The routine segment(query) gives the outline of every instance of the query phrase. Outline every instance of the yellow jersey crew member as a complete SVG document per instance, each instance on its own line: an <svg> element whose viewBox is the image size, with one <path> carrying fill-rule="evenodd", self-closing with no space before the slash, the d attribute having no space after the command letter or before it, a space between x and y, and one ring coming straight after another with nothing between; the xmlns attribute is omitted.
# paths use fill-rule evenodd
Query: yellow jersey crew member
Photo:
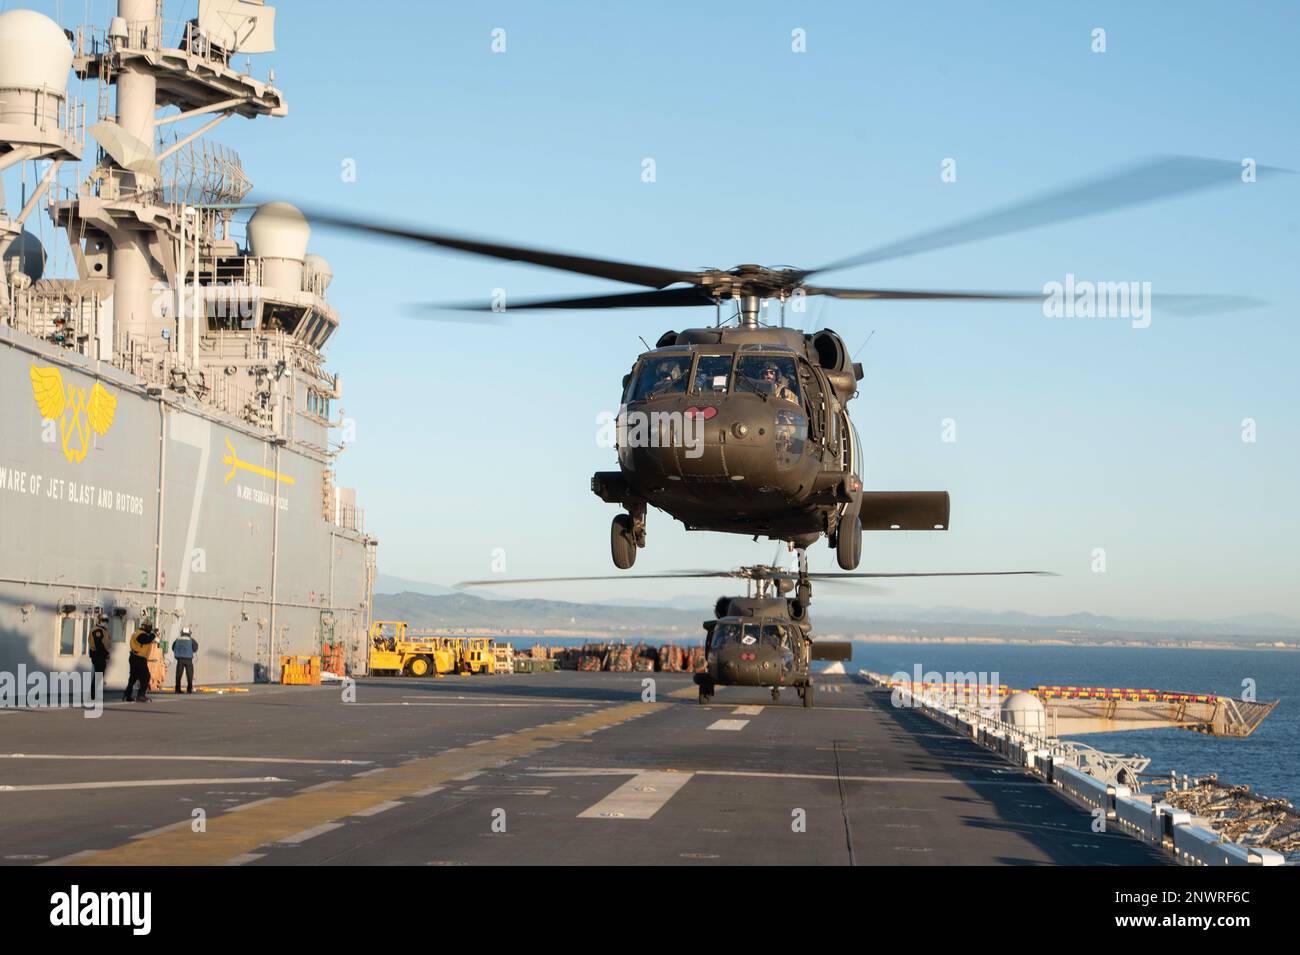
<svg viewBox="0 0 1300 955"><path fill-rule="evenodd" d="M130 640L129 677L123 698L124 702L132 702L133 687L138 683L139 689L134 702L151 702L148 694L150 679L148 660L152 646L158 637L153 624L147 620L142 622Z"/></svg>
<svg viewBox="0 0 1300 955"><path fill-rule="evenodd" d="M91 686L91 700L96 699L104 684L105 673L111 650L111 640L106 618L100 616L90 631L89 636L89 654L92 664L94 676Z"/></svg>

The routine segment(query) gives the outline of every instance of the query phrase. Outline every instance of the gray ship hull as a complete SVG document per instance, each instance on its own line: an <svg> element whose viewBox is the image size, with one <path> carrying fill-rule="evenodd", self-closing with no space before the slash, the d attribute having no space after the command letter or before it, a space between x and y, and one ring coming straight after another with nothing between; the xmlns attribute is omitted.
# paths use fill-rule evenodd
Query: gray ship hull
<svg viewBox="0 0 1300 955"><path fill-rule="evenodd" d="M327 456L273 439L192 399L156 388L106 363L90 360L7 327L0 330L0 668L13 673L19 665L51 671L90 669L84 642L94 611L101 607L110 617L115 644L108 673L109 684L125 683L128 654L124 643L139 620L156 607L163 638L173 640L182 625L191 626L201 648L195 666L200 683L234 683L277 678L281 654L318 654L323 642L342 642L354 663L364 652L373 577L374 541L333 514Z"/></svg>

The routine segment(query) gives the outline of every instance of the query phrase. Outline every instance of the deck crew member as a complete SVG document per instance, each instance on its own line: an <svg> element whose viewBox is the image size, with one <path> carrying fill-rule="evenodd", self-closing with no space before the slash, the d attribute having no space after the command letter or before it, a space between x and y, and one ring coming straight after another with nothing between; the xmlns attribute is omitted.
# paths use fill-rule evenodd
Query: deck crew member
<svg viewBox="0 0 1300 955"><path fill-rule="evenodd" d="M100 616L90 631L89 636L89 654L92 664L94 675L91 686L91 700L96 699L98 693L104 682L106 669L110 654L110 636L106 618Z"/></svg>
<svg viewBox="0 0 1300 955"><path fill-rule="evenodd" d="M187 688L186 692L192 694L194 674L193 658L198 649L198 642L193 638L191 628L187 626L182 628L179 637L172 643L172 650L176 663L176 672L175 693L179 694L181 690L181 679L183 672L187 679Z"/></svg>
<svg viewBox="0 0 1300 955"><path fill-rule="evenodd" d="M149 620L142 622L131 638L129 662L130 668L129 678L122 700L131 703L134 684L139 683L139 690L135 697L135 702L150 702L148 694L150 679L148 663L149 655L157 636L154 626Z"/></svg>

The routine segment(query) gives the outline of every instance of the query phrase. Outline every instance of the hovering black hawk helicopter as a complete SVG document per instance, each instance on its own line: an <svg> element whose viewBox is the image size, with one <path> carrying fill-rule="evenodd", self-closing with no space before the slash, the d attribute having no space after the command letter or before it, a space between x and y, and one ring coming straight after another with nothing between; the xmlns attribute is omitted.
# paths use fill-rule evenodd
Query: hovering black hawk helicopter
<svg viewBox="0 0 1300 955"><path fill-rule="evenodd" d="M947 530L951 524L948 492L864 490L864 454L846 408L864 374L840 335L829 329L809 333L785 326L787 306L799 313L807 296L879 301L1043 301L1044 292L1031 293L828 287L812 280L823 273L872 264L1078 218L1204 188L1242 182L1239 162L1166 156L812 269L742 264L729 269L681 270L545 251L372 222L337 213L307 212L317 224L629 283L649 290L511 303L443 305L429 308L501 311L711 307L716 311L713 326L665 332L623 378L617 470L596 472L590 486L601 499L624 508L611 524L611 556L618 569L630 569L646 540L647 510L656 506L691 529L730 532L785 541L802 550L825 535L843 571L859 566L863 530ZM1161 305L1171 310L1240 307L1252 301L1225 296L1161 295ZM766 301L779 304L779 325L761 321ZM735 308L724 321L723 303Z"/></svg>
<svg viewBox="0 0 1300 955"><path fill-rule="evenodd" d="M815 703L812 660L850 660L852 644L844 641L813 640L809 612L812 580L837 581L897 578L971 576L1055 576L1049 572L1031 571L856 573L808 572L806 555L800 550L797 571L773 565L753 565L729 571L692 570L646 574L482 580L456 583L455 587L617 580L728 578L746 580L750 585L745 596L721 596L714 605L714 619L704 621L706 669L694 674L701 705L710 702L719 686L768 687L775 703L784 688L794 688L806 709Z"/></svg>

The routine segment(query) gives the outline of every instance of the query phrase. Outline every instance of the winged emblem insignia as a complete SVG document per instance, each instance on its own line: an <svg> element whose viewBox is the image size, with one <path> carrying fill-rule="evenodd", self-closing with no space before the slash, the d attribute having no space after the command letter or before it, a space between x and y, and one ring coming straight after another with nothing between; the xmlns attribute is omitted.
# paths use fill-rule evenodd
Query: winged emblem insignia
<svg viewBox="0 0 1300 955"><path fill-rule="evenodd" d="M93 435L106 435L112 426L116 410L117 398L102 383L96 382L88 389L65 383L58 367L39 367L32 364L30 372L34 400L42 419L57 422L63 451L69 462L78 463L84 459L93 445Z"/></svg>

